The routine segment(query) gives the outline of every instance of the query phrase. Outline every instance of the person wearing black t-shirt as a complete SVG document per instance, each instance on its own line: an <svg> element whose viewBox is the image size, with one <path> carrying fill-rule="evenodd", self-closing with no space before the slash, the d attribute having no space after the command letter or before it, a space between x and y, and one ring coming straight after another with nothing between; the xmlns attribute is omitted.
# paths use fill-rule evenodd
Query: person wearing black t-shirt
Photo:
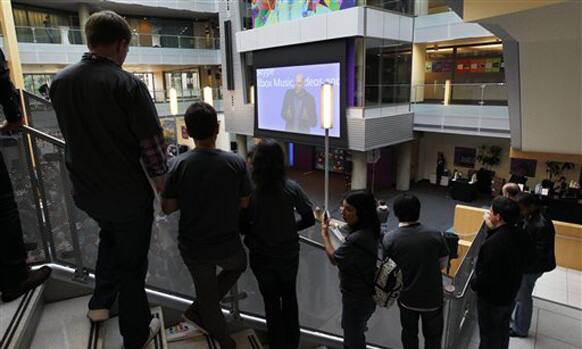
<svg viewBox="0 0 582 349"><path fill-rule="evenodd" d="M347 224L343 228L349 232L344 243L337 249L333 247L329 233L329 222L327 218L322 224L321 231L325 247L325 251L332 264L337 266L339 270L340 288L342 295L342 314L341 323L344 333L344 349L362 349L366 348L365 334L367 322L373 313L376 305L373 296L375 292L374 285L374 278L376 269L378 248L378 241L380 234L380 223L376 209L377 204L374 196L366 191L351 191L345 196L341 206L342 217Z"/></svg>
<svg viewBox="0 0 582 349"><path fill-rule="evenodd" d="M184 114L188 134L193 138L196 146L193 150L180 154L170 170L162 196L162 211L167 214L180 210L178 245L181 255L193 278L196 290L196 299L183 315L184 319L215 338L223 349L236 349L236 343L229 335L225 319L220 307L220 302L231 289L246 268L246 255L239 236L239 210L248 206L251 187L245 160L236 154L216 149L216 140L220 129L215 109L207 103L199 102L191 105ZM217 276L217 266L221 269Z"/></svg>
<svg viewBox="0 0 582 349"><path fill-rule="evenodd" d="M413 194L402 194L395 200L393 210L399 221L399 228L386 234L383 241L384 257L390 257L402 271L403 277L403 287L398 301L402 328L401 336L404 349L418 348L419 344L418 335L418 326L419 318L422 319L422 328L425 341L425 349L440 348L444 324L442 303L443 299L441 270L447 266L449 252L447 245L440 232L418 223L421 205L419 200Z"/></svg>
<svg viewBox="0 0 582 349"><path fill-rule="evenodd" d="M255 187L250 197L249 207L241 212L241 232L245 233L245 243L249 249L250 266L258 282L259 288L264 300L269 342L270 347L277 349L294 349L298 348L300 335L296 286L296 282L299 263L299 243L298 232L315 224L312 204L298 183L286 178L283 150L279 144L269 140L263 140L254 149L252 160L252 177ZM299 213L299 220L294 216Z"/></svg>
<svg viewBox="0 0 582 349"><path fill-rule="evenodd" d="M531 243L524 231L516 226L520 218L520 211L517 203L507 197L496 197L493 202L490 210L485 213L484 219L488 229L487 236L479 251L474 277L471 281L471 287L477 294L478 321L480 334L480 349L499 349L508 348L509 344L511 314L515 298L520 287L528 256Z"/></svg>

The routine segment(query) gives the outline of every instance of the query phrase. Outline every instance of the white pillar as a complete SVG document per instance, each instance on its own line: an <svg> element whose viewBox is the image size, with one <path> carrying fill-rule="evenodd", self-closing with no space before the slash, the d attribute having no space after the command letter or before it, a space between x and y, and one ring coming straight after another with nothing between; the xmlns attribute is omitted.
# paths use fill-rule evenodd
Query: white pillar
<svg viewBox="0 0 582 349"><path fill-rule="evenodd" d="M428 15L429 4L429 0L415 0L414 2L414 6L415 6L414 11L416 16L421 16Z"/></svg>
<svg viewBox="0 0 582 349"><path fill-rule="evenodd" d="M88 5L85 3L80 3L78 9L78 14L79 18L80 26L83 31L86 23L90 15L90 11Z"/></svg>
<svg viewBox="0 0 582 349"><path fill-rule="evenodd" d="M407 191L410 189L411 173L412 149L412 142L407 142L398 146L397 150L398 156L397 160L396 189L400 191Z"/></svg>
<svg viewBox="0 0 582 349"><path fill-rule="evenodd" d="M411 102L420 102L424 101L424 93L425 73L426 51L426 45L422 44L414 44L412 51L412 61L411 92Z"/></svg>
<svg viewBox="0 0 582 349"><path fill-rule="evenodd" d="M367 189L367 164L366 153L358 151L352 151L352 163L351 190Z"/></svg>
<svg viewBox="0 0 582 349"><path fill-rule="evenodd" d="M246 160L248 156L247 137L247 136L239 134L236 134L236 139L238 154Z"/></svg>

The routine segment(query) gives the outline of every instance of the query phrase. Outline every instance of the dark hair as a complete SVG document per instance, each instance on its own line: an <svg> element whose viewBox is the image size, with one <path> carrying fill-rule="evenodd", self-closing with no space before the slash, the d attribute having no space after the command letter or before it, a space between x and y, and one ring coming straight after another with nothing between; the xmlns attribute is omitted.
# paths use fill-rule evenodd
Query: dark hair
<svg viewBox="0 0 582 349"><path fill-rule="evenodd" d="M419 200L415 195L409 193L405 193L398 196L395 200L393 206L394 213L400 222L414 222L419 220L421 204Z"/></svg>
<svg viewBox="0 0 582 349"><path fill-rule="evenodd" d="M522 192L518 184L511 182L509 182L502 187L502 191L504 191L509 197L510 198L515 199L516 195L517 195Z"/></svg>
<svg viewBox="0 0 582 349"><path fill-rule="evenodd" d="M541 209L541 205L540 201L537 196L530 193L524 192L519 192L514 199L522 210L523 212L524 208L528 213L532 215L536 215L540 214Z"/></svg>
<svg viewBox="0 0 582 349"><path fill-rule="evenodd" d="M85 26L85 31L88 47L93 48L103 45L110 45L122 39L128 43L132 40L132 29L124 18L112 11L101 11L93 14L89 17Z"/></svg>
<svg viewBox="0 0 582 349"><path fill-rule="evenodd" d="M208 139L215 135L216 128L218 127L218 122L216 110L209 104L202 102L196 102L189 106L185 114L185 120L186 126L191 137L195 140L201 140Z"/></svg>
<svg viewBox="0 0 582 349"><path fill-rule="evenodd" d="M492 210L493 214L499 214L505 223L511 225L515 225L519 220L521 216L520 211L519 205L513 200L502 196L497 196L493 201L492 206Z"/></svg>
<svg viewBox="0 0 582 349"><path fill-rule="evenodd" d="M286 176L284 158L284 152L279 144L272 140L263 140L254 147L252 161L252 177L259 192L274 192L282 188L285 182Z"/></svg>
<svg viewBox="0 0 582 349"><path fill-rule="evenodd" d="M347 203L355 208L358 219L356 226L352 229L367 229L371 230L377 240L380 235L380 222L377 213L377 206L375 197L367 191L363 190L357 190L355 191L350 191L344 195L344 199Z"/></svg>

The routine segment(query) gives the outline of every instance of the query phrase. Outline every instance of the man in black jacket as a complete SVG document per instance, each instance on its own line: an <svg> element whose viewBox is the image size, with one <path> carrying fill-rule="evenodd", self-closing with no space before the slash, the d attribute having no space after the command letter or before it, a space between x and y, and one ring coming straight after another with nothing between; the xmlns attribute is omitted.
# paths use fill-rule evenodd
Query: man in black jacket
<svg viewBox="0 0 582 349"><path fill-rule="evenodd" d="M520 207L524 221L523 228L529 236L533 244L534 250L532 260L527 264L520 288L515 299L515 312L511 327L510 335L516 337L527 337L530 328L533 304L532 299L532 295L535 284L538 278L545 272L553 270L556 266L555 253L554 249L555 245L555 230L552 221L544 216L540 211L540 205L537 197L529 193L519 193L515 199Z"/></svg>
<svg viewBox="0 0 582 349"><path fill-rule="evenodd" d="M3 302L8 302L16 299L25 293L46 281L52 270L47 266L35 271L30 271L26 264L26 254L23 240L23 236L18 209L14 197L13 187L2 155L0 152L0 290ZM18 131L23 124L23 118L20 107L18 94L9 78L9 73L3 53L0 49L0 104L2 105L6 121L0 124L0 133Z"/></svg>
<svg viewBox="0 0 582 349"><path fill-rule="evenodd" d="M530 244L524 231L516 227L520 217L519 206L509 198L498 197L493 200L491 209L485 213L484 218L489 230L485 241L480 249L475 271L475 276L471 283L472 288L478 295L478 319L480 334L480 349L499 349L508 348L509 342L509 328L514 299L521 284L522 277L526 262L527 250Z"/></svg>

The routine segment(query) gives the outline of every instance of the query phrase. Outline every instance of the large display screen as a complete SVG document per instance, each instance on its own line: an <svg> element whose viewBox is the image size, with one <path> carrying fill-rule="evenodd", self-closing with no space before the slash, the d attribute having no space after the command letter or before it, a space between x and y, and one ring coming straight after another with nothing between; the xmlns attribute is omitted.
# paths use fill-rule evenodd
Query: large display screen
<svg viewBox="0 0 582 349"><path fill-rule="evenodd" d="M340 62L333 63L278 67L256 69L256 101L258 129L284 132L315 136L323 136L325 131L320 127L320 87L325 83L331 83L333 94L333 127L329 131L330 137L339 138L341 135L340 110Z"/></svg>

